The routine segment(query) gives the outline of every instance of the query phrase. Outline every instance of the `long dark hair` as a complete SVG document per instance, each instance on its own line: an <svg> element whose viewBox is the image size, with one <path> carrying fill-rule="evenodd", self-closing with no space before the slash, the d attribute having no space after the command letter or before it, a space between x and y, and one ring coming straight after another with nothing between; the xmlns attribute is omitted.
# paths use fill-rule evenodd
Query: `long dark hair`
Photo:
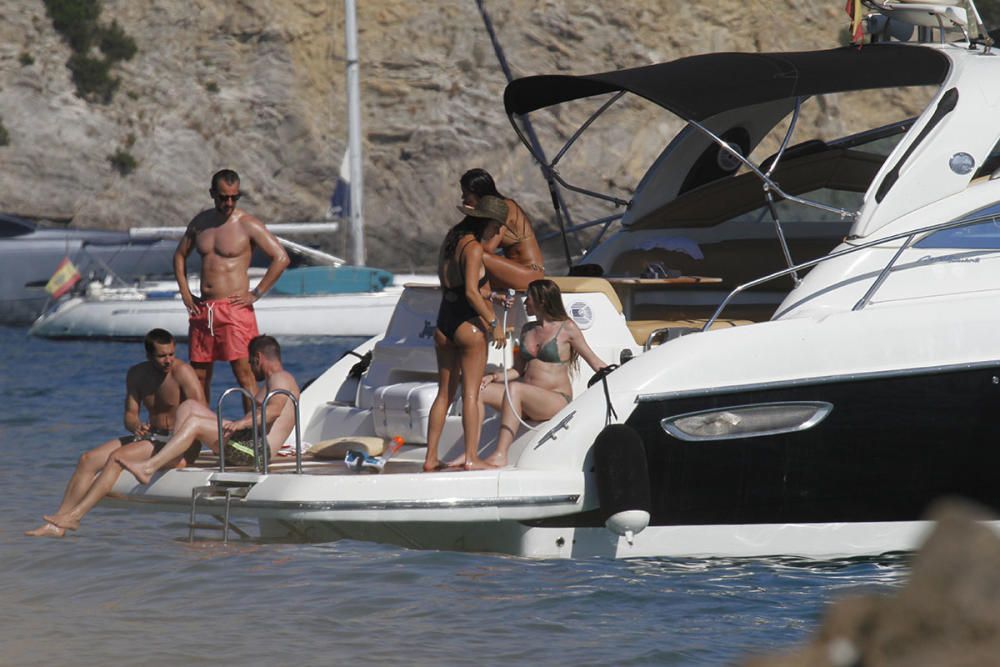
<svg viewBox="0 0 1000 667"><path fill-rule="evenodd" d="M493 178L486 170L479 168L475 168L465 172L460 179L460 185L462 189L480 197L490 195L502 198L505 198L497 189Z"/></svg>
<svg viewBox="0 0 1000 667"><path fill-rule="evenodd" d="M456 249L461 238L467 235L472 235L477 242L481 242L489 221L487 219L470 216L466 216L465 218L450 229L445 238L443 246L443 258L449 258L453 257Z"/></svg>
<svg viewBox="0 0 1000 667"><path fill-rule="evenodd" d="M531 298L536 310L536 315L541 314L547 321L567 321L571 319L567 313L563 304L560 287L551 279L538 279L530 282L526 291ZM570 363L575 367L579 356L575 349L571 347Z"/></svg>

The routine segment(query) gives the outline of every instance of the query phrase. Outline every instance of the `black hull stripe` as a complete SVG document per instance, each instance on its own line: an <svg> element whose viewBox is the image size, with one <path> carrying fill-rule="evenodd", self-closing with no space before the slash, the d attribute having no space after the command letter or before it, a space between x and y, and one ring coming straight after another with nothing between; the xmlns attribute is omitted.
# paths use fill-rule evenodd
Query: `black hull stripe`
<svg viewBox="0 0 1000 667"><path fill-rule="evenodd" d="M640 433L645 446L652 493L652 525L761 524L819 522L913 521L922 519L929 504L942 496L961 496L1000 510L1000 386L997 382L1000 362L955 368L864 375L742 388L738 391L720 390L644 396L627 422ZM806 431L723 441L683 442L666 434L659 424L662 418L684 413L744 404L803 400L830 402L835 408L822 423Z"/></svg>

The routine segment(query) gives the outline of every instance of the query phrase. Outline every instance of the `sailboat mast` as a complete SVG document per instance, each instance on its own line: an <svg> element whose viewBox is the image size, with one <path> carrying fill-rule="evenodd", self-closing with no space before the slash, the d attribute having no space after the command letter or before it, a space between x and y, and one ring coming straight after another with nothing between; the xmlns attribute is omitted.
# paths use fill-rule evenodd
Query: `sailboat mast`
<svg viewBox="0 0 1000 667"><path fill-rule="evenodd" d="M352 250L351 257L354 265L361 266L365 265L365 250L362 209L363 187L362 164L360 99L359 88L359 69L357 45L357 29L355 0L345 0L345 27L348 118L350 189L350 215Z"/></svg>

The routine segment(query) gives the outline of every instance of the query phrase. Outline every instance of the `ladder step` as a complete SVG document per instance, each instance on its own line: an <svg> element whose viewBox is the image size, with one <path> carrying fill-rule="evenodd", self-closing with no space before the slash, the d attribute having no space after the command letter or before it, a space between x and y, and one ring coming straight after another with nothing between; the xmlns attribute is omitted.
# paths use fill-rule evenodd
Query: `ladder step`
<svg viewBox="0 0 1000 667"><path fill-rule="evenodd" d="M239 499L244 499L254 484L250 483L240 482L235 484L211 484L192 489L191 507L188 526L189 530L188 542L194 542L194 530L201 529L221 530L223 535L223 543L228 544L230 530L245 538L250 536L247 533L231 523L230 518L231 503L234 498ZM209 500L224 501L225 505L224 517L213 513L212 515L220 524L209 524L196 521L197 508L198 500Z"/></svg>
<svg viewBox="0 0 1000 667"><path fill-rule="evenodd" d="M225 526L220 523L193 523L189 524L189 528L197 529L216 530L222 530Z"/></svg>
<svg viewBox="0 0 1000 667"><path fill-rule="evenodd" d="M198 501L211 500L217 500L224 501L228 497L232 499L241 499L245 497L245 494L238 494L234 493L228 496L224 494L198 494Z"/></svg>
<svg viewBox="0 0 1000 667"><path fill-rule="evenodd" d="M197 494L198 499L225 499L226 497L239 498L245 498L252 486L229 487L216 485L208 485L210 486L197 487L191 491Z"/></svg>
<svg viewBox="0 0 1000 667"><path fill-rule="evenodd" d="M263 479L262 475L254 472L230 472L214 472L209 481L209 484L220 486L231 486L235 487L244 486L252 486Z"/></svg>

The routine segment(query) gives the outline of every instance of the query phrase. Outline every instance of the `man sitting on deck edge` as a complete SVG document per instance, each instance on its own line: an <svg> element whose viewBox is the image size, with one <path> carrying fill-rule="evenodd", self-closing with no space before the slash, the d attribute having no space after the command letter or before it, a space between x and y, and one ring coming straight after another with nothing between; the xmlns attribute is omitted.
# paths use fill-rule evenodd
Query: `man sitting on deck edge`
<svg viewBox="0 0 1000 667"><path fill-rule="evenodd" d="M178 408L177 425L173 435L160 452L145 461L129 461L122 464L143 484L148 484L155 471L167 466L196 441L200 441L218 454L219 450L217 417L215 413L200 403L188 401ZM254 397L254 410L260 410L263 401L269 392L279 389L288 390L298 400L299 388L293 376L283 368L279 344L272 336L260 335L251 340L249 346L249 363L256 379L265 383ZM268 401L268 413L260 416L259 423L264 430L271 455L275 455L295 426L295 404L284 394L277 394ZM226 445L238 440L253 440L245 434L251 432L253 416L250 411L242 418L235 421L223 420L223 435Z"/></svg>

